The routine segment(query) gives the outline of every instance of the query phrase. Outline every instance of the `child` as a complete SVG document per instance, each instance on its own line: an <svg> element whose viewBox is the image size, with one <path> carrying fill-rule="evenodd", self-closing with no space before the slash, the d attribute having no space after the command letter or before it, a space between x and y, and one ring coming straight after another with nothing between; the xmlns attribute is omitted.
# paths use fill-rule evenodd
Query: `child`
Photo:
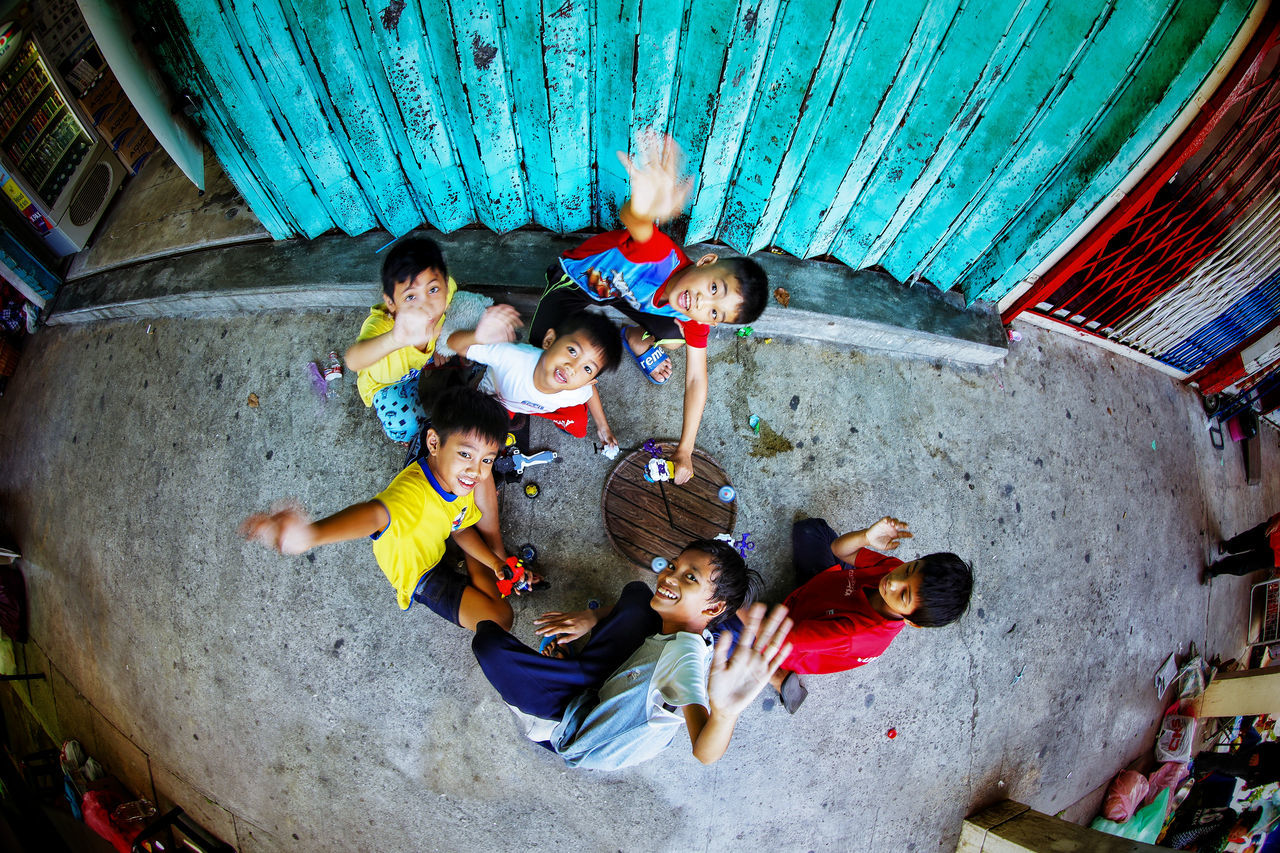
<svg viewBox="0 0 1280 853"><path fill-rule="evenodd" d="M357 387L365 406L373 406L387 436L397 442L408 444L418 435L425 412L417 394L417 378L421 370L431 364L446 314L457 290L456 282L448 276L444 258L437 244L427 238L413 238L400 241L390 250L382 266L383 303L373 306L363 324L355 344L346 351L346 367L357 372Z"/></svg>
<svg viewBox="0 0 1280 853"><path fill-rule="evenodd" d="M513 610L498 591L496 579L506 577L507 568L472 526L481 518L472 495L477 486L491 477L492 465L506 436L507 417L495 400L473 389L458 387L443 392L433 406L431 422L423 442L427 455L400 472L385 490L372 499L346 508L331 516L314 522L297 506L249 516L241 526L242 535L286 554L301 554L317 546L366 537L372 538L375 558L396 591L398 606L404 611L416 600L447 620L471 630L483 620L510 627ZM469 580L438 564L445 553L446 539L451 536L465 554Z"/></svg>
<svg viewBox="0 0 1280 853"><path fill-rule="evenodd" d="M713 539L691 542L674 563L658 575L656 593L639 581L628 584L613 608L545 614L536 621L538 635L556 640L552 653L591 630L591 639L577 656L541 656L492 623L479 625L472 647L484 673L523 724L530 739L543 742L571 765L599 769L620 769L649 759L668 747L686 726L695 756L704 763L713 763L725 753L737 720L791 649L784 642L791 623L780 606L765 621L763 604L750 608L739 644L728 661L725 634L712 655L710 629L734 614L760 580L731 546Z"/></svg>
<svg viewBox="0 0 1280 853"><path fill-rule="evenodd" d="M547 284L531 324L530 339L537 342L567 314L593 304L613 306L639 325L624 329L623 345L652 383L664 384L673 370L665 349L687 345L683 425L674 457L676 484L686 483L693 474L692 456L708 390L707 339L710 328L722 323L749 323L759 317L766 303L767 279L762 267L745 257L721 258L710 252L692 264L681 248L654 225L679 214L692 182L678 178L680 153L673 140L666 137L659 162L638 167L621 151L618 156L630 175L631 195L618 212L625 229L597 235L563 256L547 270ZM656 145L650 143L650 160Z"/></svg>
<svg viewBox="0 0 1280 853"><path fill-rule="evenodd" d="M516 314L509 306L496 306L486 311L474 332L453 332L448 339L448 346L466 359L489 366L478 388L492 395L512 414L528 414L546 418L576 438L586 437L588 411L596 423L598 438L607 446L616 446L617 442L608 425L595 384L601 375L615 368L620 358L621 348L617 328L606 318L593 312L581 311L565 316L539 339L542 349L530 344L484 342L499 337L499 326Z"/></svg>
<svg viewBox="0 0 1280 853"><path fill-rule="evenodd" d="M794 713L808 694L798 674L842 672L870 662L883 653L905 624L915 627L941 627L956 621L968 607L972 586L972 569L953 553L934 553L908 563L866 549L896 550L902 538L911 538L908 523L886 516L866 529L850 532L838 537L824 519L806 519L792 525L793 557L798 587L785 601L795 623L790 639L794 650L771 679L789 713Z"/></svg>

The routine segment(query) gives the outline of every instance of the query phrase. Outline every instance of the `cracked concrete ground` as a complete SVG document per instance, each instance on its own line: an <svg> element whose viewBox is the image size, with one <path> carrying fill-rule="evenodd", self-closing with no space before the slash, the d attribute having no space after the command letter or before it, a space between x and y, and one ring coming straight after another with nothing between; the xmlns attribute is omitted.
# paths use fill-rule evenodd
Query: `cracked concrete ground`
<svg viewBox="0 0 1280 853"><path fill-rule="evenodd" d="M767 690L743 717L727 756L704 769L682 741L651 763L613 774L566 769L555 756L519 738L505 708L474 665L466 633L418 608L402 614L366 543L349 543L286 559L240 541L234 529L243 514L293 495L321 514L375 494L394 474L403 450L386 441L347 377L339 400L323 406L309 389L305 364L350 341L364 312L334 309L193 319L121 320L45 328L31 341L0 405L0 502L23 559L32 601L31 642L6 649L6 666L49 673L49 679L15 688L55 737L76 737L133 788L163 804L177 802L241 851L308 850L824 850L951 850L966 813L1005 796L1052 814L1082 798L1151 746L1161 708L1151 678L1167 654L1190 643L1230 658L1243 646L1247 581L1229 577L1201 587L1197 576L1211 545L1280 509L1274 476L1247 487L1237 448L1211 449L1196 396L1164 376L1109 353L1031 327L998 367L962 367L802 341L714 334L710 352L713 389L698 443L728 471L740 493L739 527L760 544L752 559L776 601L789 590L788 526L797 513L825 517L844 530L889 513L911 521L915 536L899 556L949 549L973 561L977 583L970 613L953 628L906 630L880 660L850 673L811 677L808 703L792 718ZM543 496L503 495L503 527L509 545L535 541L555 588L518 603L516 633L528 640L536 613L610 598L637 573L609 549L598 506L609 462L538 421L532 445L560 449L567 463L533 471ZM680 393L648 385L629 363L600 382L609 421L626 447L678 430ZM1276 460L1276 434L1264 427L1263 471ZM766 424L758 437L745 425L751 413Z"/></svg>

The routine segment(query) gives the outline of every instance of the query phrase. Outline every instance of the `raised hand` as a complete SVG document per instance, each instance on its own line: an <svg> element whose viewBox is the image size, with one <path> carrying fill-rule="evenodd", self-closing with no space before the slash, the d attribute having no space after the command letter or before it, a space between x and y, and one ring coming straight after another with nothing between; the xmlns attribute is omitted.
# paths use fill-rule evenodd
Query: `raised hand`
<svg viewBox="0 0 1280 853"><path fill-rule="evenodd" d="M866 530L866 540L869 547L882 551L890 551L899 547L901 540L913 536L909 531L909 524L895 518L886 516L877 521Z"/></svg>
<svg viewBox="0 0 1280 853"><path fill-rule="evenodd" d="M515 330L523 325L518 311L510 305L498 304L487 308L483 313L477 325L474 334L476 344L489 344L515 341Z"/></svg>
<svg viewBox="0 0 1280 853"><path fill-rule="evenodd" d="M732 638L726 629L718 638L708 682L708 696L712 713L734 719L753 701L793 649L785 640L792 627L785 605L776 605L766 618L764 603L754 603L747 611L743 621L744 627L732 657L726 655Z"/></svg>
<svg viewBox="0 0 1280 853"><path fill-rule="evenodd" d="M684 157L679 145L668 135L660 135L651 130L641 134L637 141L639 156L638 162L623 152L618 152L619 160L628 173L630 182L630 210L637 218L652 221L666 221L679 215L692 188L693 179L681 177Z"/></svg>
<svg viewBox="0 0 1280 853"><path fill-rule="evenodd" d="M391 334L394 341L401 346L413 346L421 349L426 347L436 336L438 332L437 326L439 318L423 308L409 305L399 309L395 316Z"/></svg>
<svg viewBox="0 0 1280 853"><path fill-rule="evenodd" d="M251 514L241 524L239 530L241 536L250 541L255 541L283 554L292 555L300 554L310 549L312 542L310 517L300 504L291 501L275 505L270 512Z"/></svg>

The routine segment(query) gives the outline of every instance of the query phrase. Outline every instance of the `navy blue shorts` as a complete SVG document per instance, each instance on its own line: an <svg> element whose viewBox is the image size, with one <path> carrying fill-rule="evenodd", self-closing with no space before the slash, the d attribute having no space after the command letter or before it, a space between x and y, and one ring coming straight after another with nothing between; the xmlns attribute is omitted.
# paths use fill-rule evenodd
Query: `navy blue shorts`
<svg viewBox="0 0 1280 853"><path fill-rule="evenodd" d="M471 646L483 672L505 702L530 715L544 719L560 719L569 703L585 691L598 689L642 644L645 638L661 630L661 619L649 605L653 592L644 582L634 581L626 586L610 613L596 625L587 644L578 655L565 659L547 657L525 645L491 621L480 622Z"/></svg>
<svg viewBox="0 0 1280 853"><path fill-rule="evenodd" d="M439 564L424 575L414 592L412 599L422 604L451 623L459 626L459 612L463 594L469 584L469 580L446 566Z"/></svg>

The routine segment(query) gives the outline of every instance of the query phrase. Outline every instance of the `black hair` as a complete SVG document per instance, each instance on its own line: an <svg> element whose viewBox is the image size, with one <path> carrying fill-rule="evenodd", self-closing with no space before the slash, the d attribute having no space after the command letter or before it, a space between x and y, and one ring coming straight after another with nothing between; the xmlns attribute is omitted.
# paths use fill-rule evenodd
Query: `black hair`
<svg viewBox="0 0 1280 853"><path fill-rule="evenodd" d="M738 279L742 302L737 318L731 322L735 324L745 324L753 322L763 313L768 297L768 276L758 262L746 257L736 256L721 259L728 273L734 275Z"/></svg>
<svg viewBox="0 0 1280 853"><path fill-rule="evenodd" d="M724 610L708 623L708 628L715 628L736 614L739 609L754 600L763 588L762 577L755 571L748 568L742 556L732 545L721 540L701 539L689 543L683 551L697 551L707 554L715 571L712 578L712 599L726 604Z"/></svg>
<svg viewBox="0 0 1280 853"><path fill-rule="evenodd" d="M923 576L919 591L919 603L907 619L914 624L923 627L941 627L958 620L968 607L973 584L971 567L954 553L942 552L928 555L919 559L921 565L919 570Z"/></svg>
<svg viewBox="0 0 1280 853"><path fill-rule="evenodd" d="M402 240L392 247L383 262L381 273L383 292L390 299L394 298L396 284L411 280L425 270L430 269L438 271L441 276L447 279L448 274L446 265L441 249L433 240L423 237L415 237Z"/></svg>
<svg viewBox="0 0 1280 853"><path fill-rule="evenodd" d="M443 391L432 406L430 428L434 429L442 444L453 434L472 434L495 443L500 449L504 446L509 428L509 419L506 412L496 399L477 390L462 385Z"/></svg>
<svg viewBox="0 0 1280 853"><path fill-rule="evenodd" d="M569 334L580 334L599 349L602 357L600 372L605 373L616 368L621 358L621 340L618 328L606 317L601 314L585 310L580 310L565 316L553 327L557 339Z"/></svg>

